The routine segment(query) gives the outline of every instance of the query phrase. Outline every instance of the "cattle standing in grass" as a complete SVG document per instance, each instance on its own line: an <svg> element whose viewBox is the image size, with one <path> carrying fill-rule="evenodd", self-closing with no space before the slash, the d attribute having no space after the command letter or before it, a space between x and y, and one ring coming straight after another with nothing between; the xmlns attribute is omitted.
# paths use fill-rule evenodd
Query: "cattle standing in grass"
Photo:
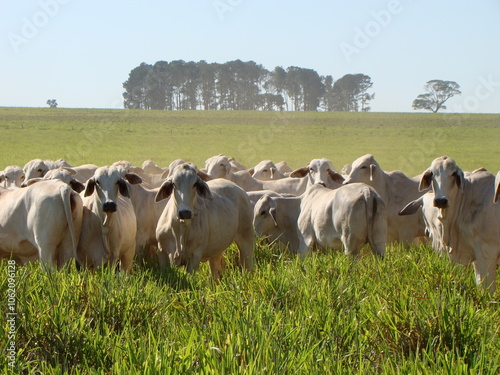
<svg viewBox="0 0 500 375"><path fill-rule="evenodd" d="M127 181L136 185L142 181L137 175L125 173L121 168L107 167L102 167L97 169L93 177L87 181L83 202L84 206L82 230L78 250L78 254L80 261L90 268L98 267L107 261L114 263L120 261L121 270L131 271L136 245L136 237L137 225L133 206L130 200L130 189Z"/></svg>
<svg viewBox="0 0 500 375"><path fill-rule="evenodd" d="M82 223L82 199L68 185L60 181L52 180L38 183L26 188L10 190L0 188L0 257L13 257L23 263L37 259L44 265L50 268L63 265L71 259L76 259L76 249Z"/></svg>
<svg viewBox="0 0 500 375"><path fill-rule="evenodd" d="M400 171L386 172L383 171L372 155L368 154L354 161L350 172L344 183L347 184L355 182L360 183L364 183L373 187L377 192L386 204L387 212L388 226L387 230L388 236L387 241L392 242L396 241L403 242L413 242L416 238L425 236L425 225L420 215L410 216L398 216L399 211L411 201L420 198L424 193L419 191L419 177L413 178L409 178Z"/></svg>
<svg viewBox="0 0 500 375"><path fill-rule="evenodd" d="M235 241L239 249L241 265L248 269L253 269L253 251L254 237L252 227L252 215L250 203L247 194L240 188L231 182L220 179L205 182L198 175L199 171L192 164L183 164L176 167L171 177L164 182L159 191L156 201L171 197L159 221L156 233L160 250L173 263L178 266L186 266L188 272L195 272L199 266L200 262L209 261L213 279L219 279L222 273L223 265L223 251Z"/></svg>
<svg viewBox="0 0 500 375"><path fill-rule="evenodd" d="M322 159L313 159L308 166L293 171L290 175L290 177L299 178L303 178L307 177L307 185L310 186L316 184L322 185L331 189L335 189L340 187L344 181L344 178L339 173L335 171L333 166L330 160L324 158Z"/></svg>
<svg viewBox="0 0 500 375"><path fill-rule="evenodd" d="M420 183L420 191L432 187L432 192L428 195L433 199L424 199L422 203L425 209L433 210L441 238L438 247L442 249L449 249L449 257L455 262L466 265L473 263L477 284L493 293L496 288L496 269L500 262L500 205L495 205L493 201L495 194L494 175L482 171L465 175L453 159L444 156L434 160L429 169L423 173ZM416 212L413 208L408 213Z"/></svg>

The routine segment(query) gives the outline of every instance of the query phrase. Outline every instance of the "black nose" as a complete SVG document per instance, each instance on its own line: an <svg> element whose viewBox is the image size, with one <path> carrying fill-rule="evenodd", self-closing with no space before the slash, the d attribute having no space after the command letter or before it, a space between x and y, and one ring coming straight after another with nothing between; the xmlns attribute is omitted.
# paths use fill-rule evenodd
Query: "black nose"
<svg viewBox="0 0 500 375"><path fill-rule="evenodd" d="M111 212L116 212L117 208L117 206L115 202L107 202L103 204L103 211L108 213Z"/></svg>
<svg viewBox="0 0 500 375"><path fill-rule="evenodd" d="M448 199L446 198L435 198L433 202L433 205L438 208L444 208L448 207Z"/></svg>
<svg viewBox="0 0 500 375"><path fill-rule="evenodd" d="M180 210L178 213L179 219L186 220L191 219L192 216L192 212L189 210Z"/></svg>

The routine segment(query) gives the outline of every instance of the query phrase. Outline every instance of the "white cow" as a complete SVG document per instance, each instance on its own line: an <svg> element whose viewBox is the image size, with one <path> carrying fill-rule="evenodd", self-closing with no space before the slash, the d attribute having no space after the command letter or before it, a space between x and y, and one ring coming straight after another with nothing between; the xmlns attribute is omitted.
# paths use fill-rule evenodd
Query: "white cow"
<svg viewBox="0 0 500 375"><path fill-rule="evenodd" d="M134 184L142 183L137 175L126 173L121 168L107 167L99 167L93 177L87 181L86 189L82 193L84 197L83 202L84 208L82 230L78 250L78 256L81 262L91 269L98 267L107 261L114 263L120 261L121 270L131 271L133 259L135 253L137 224L133 206L130 197L130 188L127 182Z"/></svg>
<svg viewBox="0 0 500 375"><path fill-rule="evenodd" d="M169 257L170 262L178 266L186 266L188 272L192 273L196 271L201 261L209 261L213 278L218 280L221 276L223 265L223 251L235 241L239 249L241 265L248 269L253 269L253 253L254 237L252 227L252 215L250 203L247 194L235 184L221 179L205 182L197 175L198 171L192 164L186 163L176 167L171 177L164 182L159 191L156 200L160 200L171 197L159 221L156 233L158 241L159 250Z"/></svg>
<svg viewBox="0 0 500 375"><path fill-rule="evenodd" d="M71 168L64 168L50 169L43 177L33 178L27 181L26 184L28 186L34 183L45 180L60 180L68 184L72 189L78 193L82 192L85 188L84 184L74 178L77 173Z"/></svg>
<svg viewBox="0 0 500 375"><path fill-rule="evenodd" d="M387 241L392 242L396 241L403 242L413 242L416 238L425 236L425 225L422 219L421 215L407 216L402 216L398 215L401 209L406 206L409 202L421 197L424 193L419 191L419 176L413 178L409 178L400 171L384 172L374 158L373 155L367 154L354 161L349 175L343 184L355 183L364 183L373 187L384 201L386 205L387 211L388 226L387 230L388 236Z"/></svg>
<svg viewBox="0 0 500 375"><path fill-rule="evenodd" d="M0 183L3 183L1 187L8 188L17 188L21 187L25 180L25 173L20 167L16 166L9 166L4 169L4 171L0 173Z"/></svg>
<svg viewBox="0 0 500 375"><path fill-rule="evenodd" d="M257 202L254 208L254 227L258 236L265 236L272 241L279 241L292 251L304 255L309 248L320 247L344 248L346 254L356 255L365 243L369 243L375 253L381 255L385 253L386 228L385 205L381 199L372 188L363 184L348 185L332 190L318 184L310 185L301 197L272 197L265 195Z"/></svg>
<svg viewBox="0 0 500 375"><path fill-rule="evenodd" d="M300 237L297 223L300 212L301 197L284 197L265 194L255 203L254 210L253 225L257 236L264 237L272 243L280 242L284 246L294 253L298 252L300 245Z"/></svg>
<svg viewBox="0 0 500 375"><path fill-rule="evenodd" d="M6 190L0 187L0 257L13 257L22 263L39 259L41 263L49 268L63 265L71 259L76 259L76 251L82 223L82 199L68 185L60 181L51 180L38 183L23 189Z"/></svg>
<svg viewBox="0 0 500 375"><path fill-rule="evenodd" d="M496 269L500 262L500 206L493 203L495 192L494 176L487 172L479 172L465 175L453 159L444 156L434 160L422 176L420 184L420 191L432 187L433 194L432 205L437 212L437 219L440 224L442 239L441 248L448 247L451 260L464 265L473 263L476 279L476 283L493 294L496 288ZM430 205L429 200L424 200L424 205Z"/></svg>
<svg viewBox="0 0 500 375"><path fill-rule="evenodd" d="M32 178L43 177L45 174L49 169L48 167L43 160L39 159L35 159L30 161L23 167L26 177L27 180Z"/></svg>
<svg viewBox="0 0 500 375"><path fill-rule="evenodd" d="M299 254L305 254L308 249L316 247L323 248L339 248L343 245L345 254L354 256L358 254L360 249L365 243L369 243L374 253L383 256L385 252L387 233L387 222L385 205L383 201L373 188L365 184L354 183L332 190L318 184L310 185L302 198L298 220L298 225L300 236Z"/></svg>
<svg viewBox="0 0 500 375"><path fill-rule="evenodd" d="M275 164L270 160L263 160L254 167L247 171L251 174L253 178L263 181L278 180L287 177L282 173L280 172Z"/></svg>
<svg viewBox="0 0 500 375"><path fill-rule="evenodd" d="M279 180L265 181L261 181L254 178L245 170L233 173L228 158L223 155L219 155L211 158L206 161L206 173L212 178L223 178L232 181L246 191L271 190L281 194L286 194L299 195L303 193L308 185L306 180L290 178L284 178Z"/></svg>
<svg viewBox="0 0 500 375"><path fill-rule="evenodd" d="M331 189L335 189L340 187L344 181L342 175L336 172L330 160L323 158L321 159L313 159L308 166L293 171L290 175L290 177L297 178L302 178L307 177L307 186L318 184L322 185Z"/></svg>

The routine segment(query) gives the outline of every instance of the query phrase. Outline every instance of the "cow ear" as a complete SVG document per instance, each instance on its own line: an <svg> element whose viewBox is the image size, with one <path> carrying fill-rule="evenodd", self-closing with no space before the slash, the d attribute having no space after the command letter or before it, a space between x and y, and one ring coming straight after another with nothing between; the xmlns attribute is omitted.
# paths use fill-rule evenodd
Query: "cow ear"
<svg viewBox="0 0 500 375"><path fill-rule="evenodd" d="M428 170L426 171L425 171L421 178L419 186L419 191L422 191L427 189L431 186L432 176L432 172Z"/></svg>
<svg viewBox="0 0 500 375"><path fill-rule="evenodd" d="M204 172L200 170L197 171L197 176L203 181L209 181L213 178L211 176Z"/></svg>
<svg viewBox="0 0 500 375"><path fill-rule="evenodd" d="M65 167L61 168L69 172L71 176L72 175L76 175L77 173L74 169L67 167ZM63 160L62 158L61 160Z"/></svg>
<svg viewBox="0 0 500 375"><path fill-rule="evenodd" d="M302 167L304 168L300 168L294 171L290 174L290 177L297 178L302 178L308 175L309 171L309 167Z"/></svg>
<svg viewBox="0 0 500 375"><path fill-rule="evenodd" d="M454 178L455 176L456 183L458 188L463 189L464 174L462 170L459 168L457 168L457 171L453 173Z"/></svg>
<svg viewBox="0 0 500 375"><path fill-rule="evenodd" d="M496 186L494 197L494 203L497 203L498 199L498 198L500 195L500 179L498 179Z"/></svg>
<svg viewBox="0 0 500 375"><path fill-rule="evenodd" d="M254 168L250 168L252 169L248 169L247 171L251 176L252 174L252 177L255 172Z"/></svg>
<svg viewBox="0 0 500 375"><path fill-rule="evenodd" d="M126 175L125 173L125 178L129 183L134 184L139 184L143 182L142 178L137 175L133 173L127 173Z"/></svg>
<svg viewBox="0 0 500 375"><path fill-rule="evenodd" d="M420 197L419 199L409 202L404 208L399 211L398 215L403 216L411 215L416 213L418 210L423 204L423 197Z"/></svg>
<svg viewBox="0 0 500 375"><path fill-rule="evenodd" d="M197 181L195 184L196 189L199 196L205 199L212 200L213 198L212 194L209 187L207 183L200 178L199 177Z"/></svg>
<svg viewBox="0 0 500 375"><path fill-rule="evenodd" d="M4 181L5 181L5 175L4 174L0 174L0 183Z"/></svg>
<svg viewBox="0 0 500 375"><path fill-rule="evenodd" d="M374 170L375 171L377 167L375 164L370 164L370 181L373 181Z"/></svg>
<svg viewBox="0 0 500 375"><path fill-rule="evenodd" d="M277 220L276 207L272 207L269 209L269 213L274 223L275 227L279 227L278 226Z"/></svg>
<svg viewBox="0 0 500 375"><path fill-rule="evenodd" d="M161 186L155 197L155 202L158 202L169 197L170 197L173 191L173 185L172 181L168 178Z"/></svg>
<svg viewBox="0 0 500 375"><path fill-rule="evenodd" d="M119 191L121 195L125 197L130 198L130 195L129 188L126 181L124 179L120 179L118 182Z"/></svg>
<svg viewBox="0 0 500 375"><path fill-rule="evenodd" d="M95 189L95 179L92 178L87 181L87 183L84 194L84 197L88 197L88 196L92 195Z"/></svg>
<svg viewBox="0 0 500 375"><path fill-rule="evenodd" d="M39 177L37 178L32 178L25 182L24 187L30 186L36 183L44 180L45 179Z"/></svg>
<svg viewBox="0 0 500 375"><path fill-rule="evenodd" d="M161 177L160 177L162 180L167 178L169 174L170 170L168 167L161 175Z"/></svg>
<svg viewBox="0 0 500 375"><path fill-rule="evenodd" d="M337 172L330 169L327 171L331 179L335 182L342 185L345 180L343 176Z"/></svg>
<svg viewBox="0 0 500 375"><path fill-rule="evenodd" d="M72 179L69 184L70 186L75 192L80 193L85 189L85 185L78 181L74 179Z"/></svg>

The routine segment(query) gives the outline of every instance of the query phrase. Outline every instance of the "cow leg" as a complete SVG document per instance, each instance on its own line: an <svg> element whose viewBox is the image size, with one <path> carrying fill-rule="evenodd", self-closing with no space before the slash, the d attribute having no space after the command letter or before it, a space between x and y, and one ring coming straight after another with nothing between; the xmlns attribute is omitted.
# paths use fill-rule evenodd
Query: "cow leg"
<svg viewBox="0 0 500 375"><path fill-rule="evenodd" d="M246 269L252 270L254 265L254 237L253 233L247 232L243 236L237 235L235 241L239 250L240 265Z"/></svg>
<svg viewBox="0 0 500 375"><path fill-rule="evenodd" d="M223 270L224 270L224 261L223 252L218 255L210 258L209 260L209 264L210 266L213 279L217 281L221 278Z"/></svg>
<svg viewBox="0 0 500 375"><path fill-rule="evenodd" d="M199 267L199 265L201 261L201 256L202 252L201 249L198 249L192 253L191 256L187 262L186 269L188 273L195 273Z"/></svg>
<svg viewBox="0 0 500 375"><path fill-rule="evenodd" d="M494 294L496 287L496 271L497 263L492 259L484 258L479 256L473 264L474 268L476 281L477 285L482 286L485 290L489 290L490 294Z"/></svg>
<svg viewBox="0 0 500 375"><path fill-rule="evenodd" d="M120 269L126 272L131 272L132 270L133 260L135 253L135 244L134 247L133 247L124 253L120 256Z"/></svg>

